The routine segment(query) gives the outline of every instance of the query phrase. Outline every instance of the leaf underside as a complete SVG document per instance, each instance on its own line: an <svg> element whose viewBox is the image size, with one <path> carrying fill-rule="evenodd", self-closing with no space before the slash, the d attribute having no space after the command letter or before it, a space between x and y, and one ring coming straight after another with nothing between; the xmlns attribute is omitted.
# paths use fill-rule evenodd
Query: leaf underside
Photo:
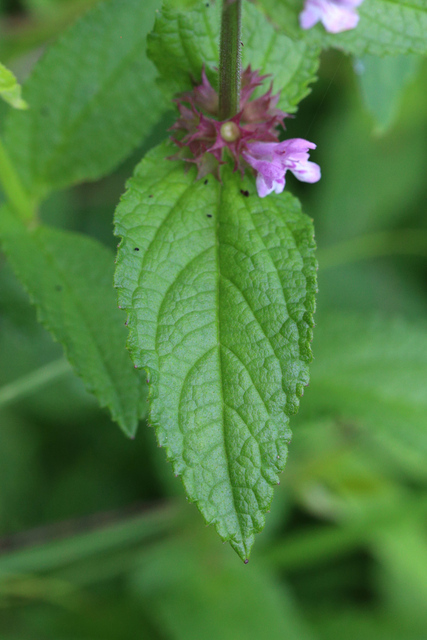
<svg viewBox="0 0 427 640"><path fill-rule="evenodd" d="M295 413L308 378L316 285L313 230L310 220L301 213L299 204L288 192L262 200L256 195L254 180L232 172L228 166L224 167L221 184L212 177L196 182L194 168L185 173L182 162L164 160L173 150L167 143L154 150L140 163L116 212L116 234L122 237L118 256L115 283L119 291L119 305L128 312L129 336L128 345L136 366L146 369L150 384L150 419L177 475L181 475L188 495L197 505L208 523L214 523L222 539L228 540L243 559L247 559L256 533L262 529L279 473L284 468L290 436L289 416Z"/></svg>
<svg viewBox="0 0 427 640"><path fill-rule="evenodd" d="M278 26L288 35L302 40L307 43L325 48L334 47L356 55L368 53L381 56L414 53L427 54L427 5L425 0L365 0L357 10L360 16L359 25L354 29L336 34L328 34L320 23L308 30L303 30L299 27L298 18L304 4L303 0L258 0L258 4L263 7L274 23Z"/></svg>
<svg viewBox="0 0 427 640"><path fill-rule="evenodd" d="M36 306L40 321L64 347L66 355L76 372L83 380L87 389L96 396L101 406L106 406L127 435L135 435L139 419L144 416L146 411L145 381L141 373L135 370L125 348L126 332L123 322L123 316L117 308L115 291L112 286L113 270L113 254L99 243L87 237L41 226L30 232L5 206L0 209L0 238L2 247L17 275Z"/></svg>

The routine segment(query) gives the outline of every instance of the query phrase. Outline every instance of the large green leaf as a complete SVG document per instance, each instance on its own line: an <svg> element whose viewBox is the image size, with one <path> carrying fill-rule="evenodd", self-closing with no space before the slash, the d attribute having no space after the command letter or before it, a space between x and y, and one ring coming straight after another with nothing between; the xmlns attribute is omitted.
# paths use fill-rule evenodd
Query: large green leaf
<svg viewBox="0 0 427 640"><path fill-rule="evenodd" d="M412 474L426 476L427 446L427 396L425 386L427 375L427 334L425 324L416 324L401 320L389 320L352 315L337 314L321 316L316 331L316 358L312 366L312 385L306 399L305 410L318 415L330 415L364 427L368 436L402 466Z"/></svg>
<svg viewBox="0 0 427 640"><path fill-rule="evenodd" d="M143 550L130 579L130 586L140 597L144 610L154 626L162 630L165 637L177 640L258 640L265 636L266 623L268 619L268 637L290 640L313 640L314 636L300 614L287 589L282 585L277 584L273 575L254 564L249 570L234 561L233 557L220 545L216 545L209 531L200 531L197 537L186 530L182 538L176 537Z"/></svg>
<svg viewBox="0 0 427 640"><path fill-rule="evenodd" d="M222 539L229 540L242 558L247 559L255 534L262 528L279 472L284 468L289 438L289 416L296 411L308 377L316 284L313 231L310 220L301 213L299 203L288 193L260 200L253 179L244 178L225 166L221 183L211 177L195 183L195 170L185 172L182 163L164 160L173 151L170 145L162 145L147 156L137 168L116 213L116 233L123 238L117 259L116 284L119 290L119 305L127 311L130 334L128 345L136 366L146 368L150 382L150 414L160 444L164 446L177 474L181 474L190 499L195 501L207 521L215 524Z"/></svg>
<svg viewBox="0 0 427 640"><path fill-rule="evenodd" d="M109 0L97 4L53 45L37 65L24 88L24 94L32 109L25 113L12 112L6 123L6 142L11 156L27 188L41 197L49 190L66 187L76 182L96 179L112 170L150 131L162 113L163 102L153 80L156 74L154 66L145 56L146 36L153 22L158 0Z"/></svg>
<svg viewBox="0 0 427 640"><path fill-rule="evenodd" d="M99 243L83 236L40 226L30 232L5 206L0 209L0 242L15 271L37 308L40 320L53 335L64 347L67 356L76 372L83 380L88 390L95 394L101 405L109 408L113 417L128 435L133 435L137 428L139 418L145 414L145 382L139 372L135 371L125 348L126 333L122 315L116 306L115 294L112 284L114 259L111 252Z"/></svg>
<svg viewBox="0 0 427 640"><path fill-rule="evenodd" d="M357 10L360 16L359 25L354 29L337 34L330 34L326 32L322 25L318 24L313 28L305 31L299 27L298 18L304 4L304 0L258 0L259 4L264 8L273 21L288 35L302 39L306 42L319 45L325 48L333 47L359 55L366 53L377 55L391 55L411 53L427 54L427 40L425 36L427 29L427 5L425 0L365 0Z"/></svg>
<svg viewBox="0 0 427 640"><path fill-rule="evenodd" d="M13 107L19 109L24 109L28 108L27 103L21 98L21 88L16 79L13 73L0 63L0 97L7 102Z"/></svg>
<svg viewBox="0 0 427 640"><path fill-rule="evenodd" d="M219 61L219 42L221 11L221 4L217 3L203 3L192 11L180 11L166 3L156 21L154 30L149 36L148 54L156 65L161 75L160 84L169 96L191 88L194 81L200 81L202 67L205 66L212 83L216 86ZM308 84L314 81L319 62L319 48L300 41L298 42L276 31L254 5L245 2L243 10L242 25L242 64L243 68L250 64L253 69L260 69L262 73L272 74L274 81L274 90L282 92L279 106L283 109L291 112L295 111L298 102L309 93Z"/></svg>

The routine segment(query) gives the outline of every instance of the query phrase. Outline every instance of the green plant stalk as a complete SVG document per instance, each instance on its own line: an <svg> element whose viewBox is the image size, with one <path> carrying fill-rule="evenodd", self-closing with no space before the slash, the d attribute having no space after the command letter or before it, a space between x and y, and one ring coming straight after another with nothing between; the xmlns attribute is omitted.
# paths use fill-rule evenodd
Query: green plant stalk
<svg viewBox="0 0 427 640"><path fill-rule="evenodd" d="M220 50L219 81L219 115L221 120L225 120L231 118L238 113L240 104L241 66L241 57L240 53L241 45L241 10L242 0L223 0L221 27Z"/></svg>
<svg viewBox="0 0 427 640"><path fill-rule="evenodd" d="M32 372L0 388L0 408L14 402L35 392L66 374L71 373L72 369L67 360L61 359L51 362Z"/></svg>
<svg viewBox="0 0 427 640"><path fill-rule="evenodd" d="M24 222L28 223L34 219L34 208L25 191L18 176L6 150L0 138L0 183L4 192L11 206Z"/></svg>
<svg viewBox="0 0 427 640"><path fill-rule="evenodd" d="M69 537L62 539L51 539L42 544L37 544L0 554L0 585L6 577L16 574L27 575L32 573L56 571L65 567L69 567L79 562L87 563L92 557L104 563L105 554L111 554L117 551L126 550L148 539L158 540L160 535L167 535L182 519L180 506L171 503L162 507L150 510L142 514L114 522L109 525L81 533L71 531Z"/></svg>

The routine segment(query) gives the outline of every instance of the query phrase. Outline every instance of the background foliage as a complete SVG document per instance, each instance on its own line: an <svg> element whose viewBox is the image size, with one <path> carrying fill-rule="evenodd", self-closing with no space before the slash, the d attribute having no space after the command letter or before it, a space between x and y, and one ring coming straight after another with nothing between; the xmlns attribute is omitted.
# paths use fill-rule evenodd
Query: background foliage
<svg viewBox="0 0 427 640"><path fill-rule="evenodd" d="M151 430L141 424L135 440L126 439L70 370L59 347L38 323L29 299L2 256L0 264L0 524L4 554L0 556L1 637L68 640L104 638L259 638L267 632L271 637L320 640L336 638L414 640L427 634L427 410L426 278L427 232L425 220L426 188L427 67L414 53L380 60L366 54L356 59L331 51L323 54L317 83L287 127L290 137L306 137L318 144L315 160L323 167L323 181L310 189L289 178L289 185L315 223L319 254L319 292L311 382L292 427L294 433L289 459L262 536L248 566L242 566L229 547L220 545L212 530L204 527L194 507L186 505L180 482L173 480ZM115 246L111 225L114 207L133 168L147 149L161 141L169 122L166 114L138 149L110 177L52 194L41 209L43 223L88 235L106 246L105 255ZM23 81L43 47L92 2L85 0L29 0L19 3L2 0L0 59ZM53 159L42 163L32 175L30 159L23 179L34 180L43 193L45 177L58 169ZM151 29L153 12L146 12L145 32ZM4 126L6 105L0 105L0 128ZM134 415L124 427L130 433L136 424ZM49 234L41 230L42 241L48 245ZM82 177L70 175L69 184Z"/></svg>

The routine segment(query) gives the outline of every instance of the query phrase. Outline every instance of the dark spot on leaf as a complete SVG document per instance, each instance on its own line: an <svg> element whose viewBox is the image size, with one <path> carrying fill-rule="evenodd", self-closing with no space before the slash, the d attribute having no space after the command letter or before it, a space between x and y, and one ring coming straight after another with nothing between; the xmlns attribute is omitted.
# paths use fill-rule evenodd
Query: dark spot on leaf
<svg viewBox="0 0 427 640"><path fill-rule="evenodd" d="M59 292L63 290L61 289L64 288L60 285L56 285L55 288L55 290Z"/></svg>
<svg viewBox="0 0 427 640"><path fill-rule="evenodd" d="M149 198L152 198L154 196L151 194L150 193Z"/></svg>
<svg viewBox="0 0 427 640"><path fill-rule="evenodd" d="M207 214L208 219L209 218L212 218L212 214Z"/></svg>
<svg viewBox="0 0 427 640"><path fill-rule="evenodd" d="M242 190L241 188L240 192L243 196L248 197L250 196L248 195L250 195L248 190Z"/></svg>
<svg viewBox="0 0 427 640"><path fill-rule="evenodd" d="M209 8L210 5L208 4L210 3L206 3L205 7L206 5L206 8Z"/></svg>
<svg viewBox="0 0 427 640"><path fill-rule="evenodd" d="M42 116L46 117L50 115L50 111L48 107L45 105L40 108L40 112Z"/></svg>
<svg viewBox="0 0 427 640"><path fill-rule="evenodd" d="M240 45L243 47L244 47L244 43L240 41Z"/></svg>
<svg viewBox="0 0 427 640"><path fill-rule="evenodd" d="M207 185L208 184L208 180L207 178L204 182L204 185Z"/></svg>
<svg viewBox="0 0 427 640"><path fill-rule="evenodd" d="M140 248L136 247L135 246L134 251L139 251L139 249Z"/></svg>
<svg viewBox="0 0 427 640"><path fill-rule="evenodd" d="M244 564L248 564L249 560L247 559L245 559L244 562Z"/></svg>

